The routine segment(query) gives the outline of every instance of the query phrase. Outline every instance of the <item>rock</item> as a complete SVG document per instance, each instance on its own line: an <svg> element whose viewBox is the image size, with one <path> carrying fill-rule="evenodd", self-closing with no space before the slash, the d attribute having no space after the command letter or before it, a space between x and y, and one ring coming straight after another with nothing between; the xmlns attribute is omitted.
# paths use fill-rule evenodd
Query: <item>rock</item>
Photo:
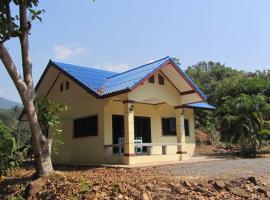
<svg viewBox="0 0 270 200"><path fill-rule="evenodd" d="M85 192L87 193L83 194L82 199L85 200L93 199L93 194L90 192Z"/></svg>
<svg viewBox="0 0 270 200"><path fill-rule="evenodd" d="M209 179L208 182L209 183L213 183L215 181L213 179Z"/></svg>
<svg viewBox="0 0 270 200"><path fill-rule="evenodd" d="M215 189L220 190L224 189L226 185L224 182L225 181L220 180L216 180L214 184Z"/></svg>
<svg viewBox="0 0 270 200"><path fill-rule="evenodd" d="M147 193L145 191L142 196L142 199L145 200L152 200L151 196Z"/></svg>
<svg viewBox="0 0 270 200"><path fill-rule="evenodd" d="M244 187L247 191L252 192L253 190L251 186L247 184L245 185L244 186Z"/></svg>
<svg viewBox="0 0 270 200"><path fill-rule="evenodd" d="M119 189L119 192L124 193L125 193L125 189L124 185L120 184L118 185Z"/></svg>
<svg viewBox="0 0 270 200"><path fill-rule="evenodd" d="M205 186L201 183L198 183L198 186L203 188Z"/></svg>
<svg viewBox="0 0 270 200"><path fill-rule="evenodd" d="M159 200L163 200L174 199L174 196L170 194L163 194L159 196L158 197Z"/></svg>
<svg viewBox="0 0 270 200"><path fill-rule="evenodd" d="M171 188L163 187L159 187L157 190L162 192L171 193Z"/></svg>
<svg viewBox="0 0 270 200"><path fill-rule="evenodd" d="M98 186L94 186L93 189L93 191L97 192L98 190L99 192L99 187Z"/></svg>
<svg viewBox="0 0 270 200"><path fill-rule="evenodd" d="M36 194L40 191L45 184L46 182L46 180L42 178L38 178L40 179L37 179L28 184L25 189L25 195L26 197L31 199L35 199Z"/></svg>
<svg viewBox="0 0 270 200"><path fill-rule="evenodd" d="M185 180L183 183L184 186L190 189L192 185L191 184L190 182Z"/></svg>
<svg viewBox="0 0 270 200"><path fill-rule="evenodd" d="M193 188L193 192L194 191L202 193L207 193L207 191L201 187L200 186L196 186Z"/></svg>
<svg viewBox="0 0 270 200"><path fill-rule="evenodd" d="M266 188L262 187L258 187L257 190L259 192L264 194L268 197L270 197L270 193Z"/></svg>
<svg viewBox="0 0 270 200"><path fill-rule="evenodd" d="M146 186L146 190L153 191L153 185L151 184L147 184Z"/></svg>
<svg viewBox="0 0 270 200"><path fill-rule="evenodd" d="M214 195L213 193L199 186L195 186L193 190L193 191L201 193L203 193L205 196L210 197ZM203 197L202 197L202 198L206 199Z"/></svg>
<svg viewBox="0 0 270 200"><path fill-rule="evenodd" d="M236 187L233 188L232 189L231 187L230 192L237 196L244 198L249 198L250 196L247 192L240 188Z"/></svg>
<svg viewBox="0 0 270 200"><path fill-rule="evenodd" d="M252 176L251 176L246 179L255 185L258 185L256 178Z"/></svg>

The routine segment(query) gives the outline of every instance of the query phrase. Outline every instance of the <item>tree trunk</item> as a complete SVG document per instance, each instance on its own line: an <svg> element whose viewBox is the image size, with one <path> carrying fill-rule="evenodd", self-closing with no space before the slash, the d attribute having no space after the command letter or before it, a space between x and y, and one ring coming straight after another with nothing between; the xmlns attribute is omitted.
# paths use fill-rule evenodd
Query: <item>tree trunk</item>
<svg viewBox="0 0 270 200"><path fill-rule="evenodd" d="M43 176L53 172L53 169L51 159L51 148L52 140L45 137L42 133L38 120L36 109L32 98L33 93L33 89L23 81L20 75L17 70L17 69L8 52L4 45L0 43L0 58L14 83L18 91L24 106L24 107L29 123L32 134L32 146L34 154L36 171L38 176Z"/></svg>
<svg viewBox="0 0 270 200"><path fill-rule="evenodd" d="M30 96L25 105L24 106L25 111L29 122L32 134L32 146L34 154L36 171L38 176L43 176L53 172L53 169L51 159L51 148L52 140L45 137L42 132L39 124L35 106Z"/></svg>
<svg viewBox="0 0 270 200"><path fill-rule="evenodd" d="M35 166L37 173L38 176L42 176L50 174L53 170L51 158L51 154L52 140L47 139L47 141L45 142L43 142L42 147L43 147L41 155L35 155Z"/></svg>

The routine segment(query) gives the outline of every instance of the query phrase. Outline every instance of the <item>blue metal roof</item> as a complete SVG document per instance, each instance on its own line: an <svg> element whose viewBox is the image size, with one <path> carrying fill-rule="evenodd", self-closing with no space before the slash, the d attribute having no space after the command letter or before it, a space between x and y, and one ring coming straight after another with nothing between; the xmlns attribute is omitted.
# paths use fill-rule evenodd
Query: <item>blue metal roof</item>
<svg viewBox="0 0 270 200"><path fill-rule="evenodd" d="M78 82L92 91L97 95L101 97L114 93L123 91L127 90L131 90L139 84L143 80L156 71L160 69L165 63L169 61L173 63L187 79L194 88L200 93L202 97L206 99L205 95L192 81L178 65L174 63L173 59L168 56L158 60L132 69L121 73L112 72L99 69L64 63L52 61L51 62L65 72L70 76L78 81Z"/></svg>
<svg viewBox="0 0 270 200"><path fill-rule="evenodd" d="M118 73L103 70L99 69L76 65L64 63L52 61L52 62L70 75L80 82L86 86L90 89L97 93L98 93L98 89L100 89L104 84L104 82L108 79L106 78L114 75Z"/></svg>
<svg viewBox="0 0 270 200"><path fill-rule="evenodd" d="M115 92L120 91L124 89L132 89L138 83L146 77L151 74L155 71L164 63L168 61L169 57L166 57L159 60L155 61L127 71L113 76L108 78L105 88L105 94L109 94Z"/></svg>
<svg viewBox="0 0 270 200"><path fill-rule="evenodd" d="M217 108L211 105L206 102L196 102L198 103L185 104L184 107L189 107L193 108L206 109L213 110Z"/></svg>

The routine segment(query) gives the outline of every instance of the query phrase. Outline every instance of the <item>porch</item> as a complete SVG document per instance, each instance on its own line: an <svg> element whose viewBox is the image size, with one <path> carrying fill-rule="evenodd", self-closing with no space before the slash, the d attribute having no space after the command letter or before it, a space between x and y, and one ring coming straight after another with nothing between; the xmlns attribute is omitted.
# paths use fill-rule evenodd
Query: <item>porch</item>
<svg viewBox="0 0 270 200"><path fill-rule="evenodd" d="M192 154L192 152L188 154L186 147L185 118L191 122L188 124L190 133L188 137L189 143L195 146L194 142L195 138L194 131L194 127L193 110L191 109L185 114L184 108L174 107L164 103L160 106L139 103L132 101L126 101L124 102L115 102L109 105L118 111L118 112L111 111L111 115L109 114L111 122L111 130L108 135L107 133L108 143L105 142L104 147L106 160L110 160L111 163L120 164L136 164L140 163L163 162L187 160ZM172 134L164 134L164 122L166 126L166 122L175 125L172 127L167 127L167 129L171 129ZM123 115L119 113L121 107L123 111Z"/></svg>

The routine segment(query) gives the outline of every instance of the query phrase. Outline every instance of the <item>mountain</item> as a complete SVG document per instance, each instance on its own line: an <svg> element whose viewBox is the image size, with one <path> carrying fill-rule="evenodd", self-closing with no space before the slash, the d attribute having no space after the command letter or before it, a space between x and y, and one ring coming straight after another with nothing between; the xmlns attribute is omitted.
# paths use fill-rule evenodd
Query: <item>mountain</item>
<svg viewBox="0 0 270 200"><path fill-rule="evenodd" d="M15 106L21 106L21 104L17 102L12 101L4 98L0 97L0 109L7 109L11 108Z"/></svg>

